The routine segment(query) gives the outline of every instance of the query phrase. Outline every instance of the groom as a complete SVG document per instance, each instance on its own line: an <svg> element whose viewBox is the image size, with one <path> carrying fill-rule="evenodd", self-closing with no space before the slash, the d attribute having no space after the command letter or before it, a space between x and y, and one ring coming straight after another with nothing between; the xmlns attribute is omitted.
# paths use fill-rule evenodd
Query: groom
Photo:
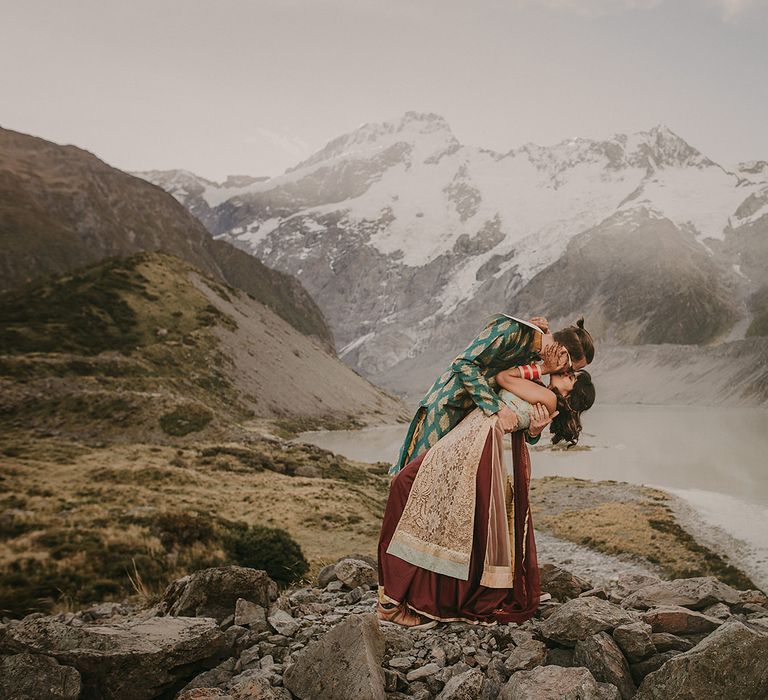
<svg viewBox="0 0 768 700"><path fill-rule="evenodd" d="M590 334L579 323L550 335L546 319L539 317L526 321L504 314L496 314L483 330L453 362L448 370L442 374L424 396L409 427L397 461L390 467L389 474L394 475L419 454L427 450L459 423L461 419L478 406L488 415L498 414L500 425L508 433L517 427L517 417L514 411L503 403L497 394L495 375L514 366L520 366L520 377L537 378L543 374L562 372L567 368L579 370L591 361L594 354L594 345ZM527 430L525 439L530 443L538 442L540 430L549 422L545 417L540 421L539 430L535 435ZM540 364L530 364L543 359Z"/></svg>

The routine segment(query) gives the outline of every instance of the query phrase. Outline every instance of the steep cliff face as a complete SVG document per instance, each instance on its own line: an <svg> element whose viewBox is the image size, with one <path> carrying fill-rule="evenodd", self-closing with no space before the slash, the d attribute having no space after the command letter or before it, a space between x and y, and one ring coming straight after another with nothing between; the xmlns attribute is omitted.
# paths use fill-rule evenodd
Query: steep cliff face
<svg viewBox="0 0 768 700"><path fill-rule="evenodd" d="M0 128L0 232L3 242L0 258L0 289L10 289L47 275L63 273L117 255L126 255L144 250L163 250L253 295L302 332L316 337L329 348L333 345L332 335L318 307L298 282L285 273L275 272L253 257L222 241L213 241L203 225L162 188L111 167L88 152L73 146L62 146L31 136Z"/></svg>

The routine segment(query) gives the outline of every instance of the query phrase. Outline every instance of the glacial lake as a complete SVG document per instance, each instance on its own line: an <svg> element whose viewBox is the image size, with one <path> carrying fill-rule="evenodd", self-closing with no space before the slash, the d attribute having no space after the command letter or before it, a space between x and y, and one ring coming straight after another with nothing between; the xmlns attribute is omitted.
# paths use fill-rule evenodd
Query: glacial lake
<svg viewBox="0 0 768 700"><path fill-rule="evenodd" d="M753 563L768 575L768 411L754 408L731 408L635 405L604 405L595 407L583 416L584 432L577 448L570 450L552 449L545 433L539 445L531 449L532 477L556 475L598 480L610 479L661 488L682 498L692 506L705 524L722 530L745 544ZM396 457L408 426L402 424L348 431L323 431L303 433L295 441L311 443L356 460L393 462Z"/></svg>

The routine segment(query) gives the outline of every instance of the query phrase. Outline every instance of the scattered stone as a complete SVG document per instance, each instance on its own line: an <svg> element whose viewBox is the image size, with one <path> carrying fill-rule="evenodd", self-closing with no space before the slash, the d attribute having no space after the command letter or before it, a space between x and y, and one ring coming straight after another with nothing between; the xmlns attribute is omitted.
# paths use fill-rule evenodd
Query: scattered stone
<svg viewBox="0 0 768 700"><path fill-rule="evenodd" d="M592 587L591 583L553 564L548 563L540 567L541 588L543 592L550 593L553 600L561 602L578 597L582 592L590 590Z"/></svg>
<svg viewBox="0 0 768 700"><path fill-rule="evenodd" d="M739 591L711 576L696 577L675 579L671 581L661 581L641 588L623 600L621 606L626 608L645 609L670 605L679 606L699 610L718 602L735 604L739 602Z"/></svg>
<svg viewBox="0 0 768 700"><path fill-rule="evenodd" d="M662 652L670 650L686 651L696 645L688 639L666 632L656 632L651 634L651 639L658 652Z"/></svg>
<svg viewBox="0 0 768 700"><path fill-rule="evenodd" d="M698 700L702 698L739 698L756 700L768 697L768 631L742 622L734 618L727 621L692 649L681 653L669 660L658 670L646 676L638 691L637 700L656 700L662 698L680 700Z"/></svg>
<svg viewBox="0 0 768 700"><path fill-rule="evenodd" d="M414 659L411 657L398 657L391 659L388 663L391 668L400 670L402 671L410 669L413 665Z"/></svg>
<svg viewBox="0 0 768 700"><path fill-rule="evenodd" d="M236 700L277 700L278 697L274 691L268 674L262 670L258 669L249 669L232 678L227 688L229 694Z"/></svg>
<svg viewBox="0 0 768 700"><path fill-rule="evenodd" d="M376 569L365 561L354 559L344 559L335 565L335 574L338 579L345 584L348 588L353 589L366 584L371 585L376 585L378 581L378 573Z"/></svg>
<svg viewBox="0 0 768 700"><path fill-rule="evenodd" d="M428 663L407 673L406 678L409 683L417 680L421 680L433 675L440 671L440 667L435 663Z"/></svg>
<svg viewBox="0 0 768 700"><path fill-rule="evenodd" d="M350 616L297 654L295 662L287 667L283 675L283 685L301 700L309 700L313 698L333 698L337 700L357 700L364 697L373 700L383 700L385 696L383 667L384 641L376 616L371 613Z"/></svg>
<svg viewBox="0 0 768 700"><path fill-rule="evenodd" d="M181 691L185 691L195 689L207 689L225 686L236 674L235 667L236 663L234 658L228 658L212 669L203 672L193 678Z"/></svg>
<svg viewBox="0 0 768 700"><path fill-rule="evenodd" d="M654 632L667 632L675 634L693 634L712 631L722 624L721 620L707 616L699 612L681 606L670 605L654 608L642 613L641 619L650 624Z"/></svg>
<svg viewBox="0 0 768 700"><path fill-rule="evenodd" d="M264 632L267 628L266 609L262 606L252 602L243 598L238 598L235 605L234 624L241 626L248 626L252 629Z"/></svg>
<svg viewBox="0 0 768 700"><path fill-rule="evenodd" d="M513 674L507 684L503 687L499 696L499 700L604 700L608 697L600 687L588 669L582 667L568 668L557 666L541 666L529 671L521 671Z"/></svg>
<svg viewBox="0 0 768 700"><path fill-rule="evenodd" d="M385 643L385 649L387 654L391 654L395 653L408 651L412 649L414 645L414 638L406 629L400 626L384 626L381 630Z"/></svg>
<svg viewBox="0 0 768 700"><path fill-rule="evenodd" d="M615 597L620 600L625 598L636 591L642 588L662 581L656 576L637 573L620 573L616 581L611 596L612 602L616 602Z"/></svg>
<svg viewBox="0 0 768 700"><path fill-rule="evenodd" d="M570 648L555 647L553 648L548 648L545 663L544 665L554 665L568 667L572 667L578 665L573 662L574 649Z"/></svg>
<svg viewBox="0 0 768 700"><path fill-rule="evenodd" d="M596 588L592 588L588 590L581 593L578 597L582 597L593 596L598 597L604 600L608 600L608 594L606 590L600 586Z"/></svg>
<svg viewBox="0 0 768 700"><path fill-rule="evenodd" d="M340 591L344 588L344 583L338 579L334 579L328 583L326 587L325 587L327 591L334 593Z"/></svg>
<svg viewBox="0 0 768 700"><path fill-rule="evenodd" d="M703 614L723 620L731 616L732 615L731 608L726 604L718 602L701 610Z"/></svg>
<svg viewBox="0 0 768 700"><path fill-rule="evenodd" d="M739 603L750 603L764 606L768 606L768 595L758 590L747 590L739 592Z"/></svg>
<svg viewBox="0 0 768 700"><path fill-rule="evenodd" d="M630 664L630 671L636 685L640 685L645 677L649 674L661 668L661 666L672 658L681 653L679 650L669 650L657 653L642 661Z"/></svg>
<svg viewBox="0 0 768 700"><path fill-rule="evenodd" d="M363 593L362 587L358 587L353 589L346 594L344 599L347 604L351 605L358 602L362 599Z"/></svg>
<svg viewBox="0 0 768 700"><path fill-rule="evenodd" d="M233 566L226 566L201 570L172 582L165 590L158 615L201 617L212 617L220 622L233 613L238 599L243 598L268 609L272 600L276 599L278 592L277 585L264 571L245 567Z"/></svg>
<svg viewBox="0 0 768 700"><path fill-rule="evenodd" d="M597 681L611 683L618 688L623 700L627 700L633 697L637 689L632 679L628 663L618 645L610 635L604 632L600 632L576 643L573 659L575 666L583 666L589 669Z"/></svg>
<svg viewBox="0 0 768 700"><path fill-rule="evenodd" d="M652 627L648 623L640 621L617 626L613 631L612 636L626 657L630 662L637 662L657 652L652 637Z"/></svg>
<svg viewBox="0 0 768 700"><path fill-rule="evenodd" d="M267 619L270 626L279 634L291 637L296 633L300 626L297 620L292 617L289 613L277 608Z"/></svg>
<svg viewBox="0 0 768 700"><path fill-rule="evenodd" d="M176 698L176 700L234 700L234 698L221 689L214 687L202 687L182 691Z"/></svg>
<svg viewBox="0 0 768 700"><path fill-rule="evenodd" d="M543 665L546 661L547 655L547 648L545 644L532 638L514 649L508 656L504 662L504 667L508 674L514 673L521 670L530 670L537 666Z"/></svg>
<svg viewBox="0 0 768 700"><path fill-rule="evenodd" d="M329 564L322 568L317 575L316 583L319 588L326 588L331 581L336 580L335 569L335 564Z"/></svg>
<svg viewBox="0 0 768 700"><path fill-rule="evenodd" d="M546 638L568 646L573 646L577 640L582 639L603 630L610 631L618 625L628 623L634 620L627 611L613 603L591 596L584 598L575 598L565 603L539 627L539 632Z"/></svg>
<svg viewBox="0 0 768 700"><path fill-rule="evenodd" d="M22 653L13 655L0 657L0 698L17 698L21 700L77 700L81 690L81 677L77 669L71 666L62 665L54 658L42 654L30 653Z"/></svg>
<svg viewBox="0 0 768 700"><path fill-rule="evenodd" d="M437 700L477 700L480 696L483 687L484 679L483 673L476 669L469 669L450 678L446 683L441 693L437 696Z"/></svg>

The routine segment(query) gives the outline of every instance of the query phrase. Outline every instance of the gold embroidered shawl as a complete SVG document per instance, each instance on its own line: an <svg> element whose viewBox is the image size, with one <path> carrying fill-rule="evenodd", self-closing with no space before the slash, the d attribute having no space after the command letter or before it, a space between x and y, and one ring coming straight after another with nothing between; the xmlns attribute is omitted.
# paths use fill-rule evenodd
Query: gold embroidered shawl
<svg viewBox="0 0 768 700"><path fill-rule="evenodd" d="M488 437L492 434L492 476L487 530L488 534L481 585L496 588L512 588L514 579L513 551L510 545L510 530L505 497L509 489L503 453L503 432L497 424L497 415L488 416L477 407L430 449L421 463L402 514L387 550L391 554L423 568L464 580L468 579L474 528L477 469Z"/></svg>

